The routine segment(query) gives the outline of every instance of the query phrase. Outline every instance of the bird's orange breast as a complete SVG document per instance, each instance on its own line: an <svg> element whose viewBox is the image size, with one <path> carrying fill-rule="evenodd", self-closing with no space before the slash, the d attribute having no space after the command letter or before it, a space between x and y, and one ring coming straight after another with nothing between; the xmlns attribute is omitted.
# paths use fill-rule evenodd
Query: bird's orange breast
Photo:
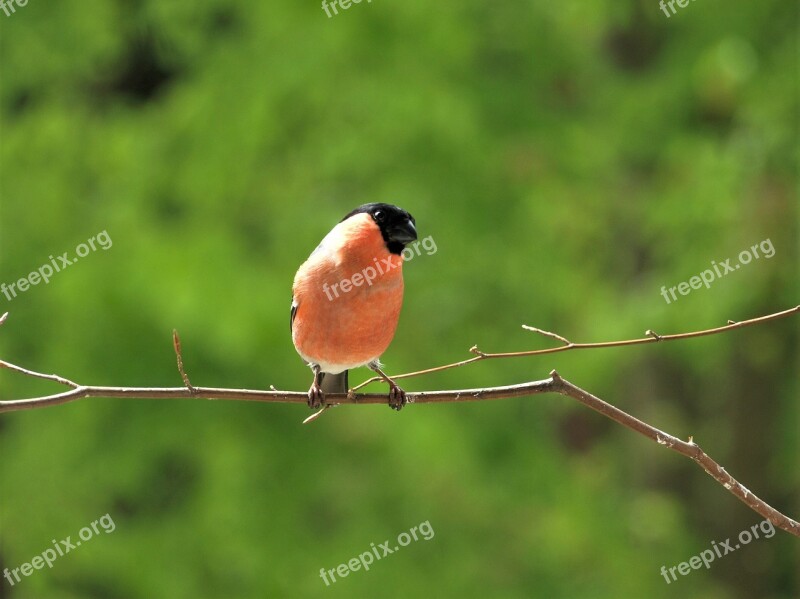
<svg viewBox="0 0 800 599"><path fill-rule="evenodd" d="M297 307L292 329L294 344L303 358L329 368L328 372L355 367L376 359L385 351L394 335L403 301L402 256L389 253L378 227L368 214L361 214L350 218L336 226L298 271L293 285L293 300Z"/></svg>

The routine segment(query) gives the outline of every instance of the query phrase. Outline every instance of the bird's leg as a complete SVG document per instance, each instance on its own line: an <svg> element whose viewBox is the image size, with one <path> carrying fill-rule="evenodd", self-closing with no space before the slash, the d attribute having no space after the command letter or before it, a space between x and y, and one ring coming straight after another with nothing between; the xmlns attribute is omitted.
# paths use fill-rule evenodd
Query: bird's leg
<svg viewBox="0 0 800 599"><path fill-rule="evenodd" d="M377 373L388 383L390 388L389 395L389 406L393 409L399 411L407 402L405 392L387 375L382 371L378 362L374 361L368 364L369 368Z"/></svg>
<svg viewBox="0 0 800 599"><path fill-rule="evenodd" d="M314 374L314 378L311 386L308 392L308 406L312 409L319 409L324 399L324 394L320 386L321 380L321 375L320 366L314 363L311 367Z"/></svg>

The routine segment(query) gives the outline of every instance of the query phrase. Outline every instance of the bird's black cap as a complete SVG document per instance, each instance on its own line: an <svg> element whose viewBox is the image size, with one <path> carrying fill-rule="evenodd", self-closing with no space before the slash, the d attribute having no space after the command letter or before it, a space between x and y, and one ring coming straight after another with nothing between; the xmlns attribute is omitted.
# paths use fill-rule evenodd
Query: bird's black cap
<svg viewBox="0 0 800 599"><path fill-rule="evenodd" d="M383 238L390 253L400 254L407 244L417 239L417 233L413 216L406 211L394 205L383 203L369 203L358 207L345 216L342 220L343 221L357 214L364 213L369 214L379 227Z"/></svg>

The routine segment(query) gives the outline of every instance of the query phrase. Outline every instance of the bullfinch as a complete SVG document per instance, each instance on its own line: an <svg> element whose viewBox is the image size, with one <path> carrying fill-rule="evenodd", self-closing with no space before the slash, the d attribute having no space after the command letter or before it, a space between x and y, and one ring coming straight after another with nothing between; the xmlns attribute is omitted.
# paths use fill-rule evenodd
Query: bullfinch
<svg viewBox="0 0 800 599"><path fill-rule="evenodd" d="M294 279L290 326L294 345L301 358L312 368L314 378L308 393L309 408L319 408L324 401L325 393L348 393L348 369L366 366L379 374L390 386L389 406L399 411L405 403L405 392L381 370L379 358L388 347L395 333L403 300L402 253L405 245L417 239L415 220L408 212L396 206L383 203L371 203L360 206L345 216L325 237L299 269Z"/></svg>

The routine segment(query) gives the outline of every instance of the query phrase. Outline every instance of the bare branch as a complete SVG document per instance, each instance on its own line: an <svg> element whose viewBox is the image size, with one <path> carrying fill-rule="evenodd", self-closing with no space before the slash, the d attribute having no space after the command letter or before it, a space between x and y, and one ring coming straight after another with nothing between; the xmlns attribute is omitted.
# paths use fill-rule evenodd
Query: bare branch
<svg viewBox="0 0 800 599"><path fill-rule="evenodd" d="M525 325L524 328L561 341L564 345L552 348L516 352L488 353L482 351L475 345L469 351L476 357L444 365L407 373L391 375L391 379L404 379L461 367L483 360L535 356L580 349L592 349L618 347L693 338L717 334L744 327L763 323L797 314L800 310L800 305L790 309L765 316L739 322L728 320L728 325L694 332L666 335L659 335L650 330L646 331L646 337L628 340L590 343L572 343L562 336ZM371 383L383 381L380 377L372 377L353 388L353 392Z"/></svg>
<svg viewBox="0 0 800 599"><path fill-rule="evenodd" d="M548 379L507 386L476 389L437 391L425 391L405 394L409 404L435 403L505 399L548 393L556 393L573 398L601 414L657 443L692 459L727 490L753 510L769 520L776 526L800 538L800 523L783 514L752 493L702 450L691 437L685 442L646 423L609 404L562 378L556 371L552 371ZM174 331L173 342L184 387L152 388L130 387L110 387L79 385L60 376L42 374L2 361L0 366L32 377L55 381L72 389L59 394L20 400L0 401L0 413L32 409L63 404L84 398L170 399L187 398L194 399L239 400L306 404L307 393L272 390L266 391L191 386L183 367L179 337ZM718 333L735 328L761 323L791 315L800 311L800 306L790 310L705 331L663 336L648 331L649 337L627 341L587 344L574 344L559 336L536 329L535 332L560 340L568 345L546 350L500 354L485 354L475 347L470 350L478 355L474 358L455 364L460 365L483 359L521 356L583 348L608 347L687 338ZM356 394L351 391L345 394L328 394L323 408L305 420L310 423L331 407L344 404L387 404L387 396L383 394ZM449 365L412 374L435 371L456 366ZM7 314L0 317L0 324L4 323Z"/></svg>
<svg viewBox="0 0 800 599"><path fill-rule="evenodd" d="M556 372L552 370L551 375L555 382L555 391L573 398L594 410L622 425L664 446L690 458L699 464L708 474L749 507L770 521L776 526L800 538L800 523L786 516L759 498L731 476L728 472L709 456L695 443L692 436L687 443L648 424L647 424L594 396L560 377Z"/></svg>
<svg viewBox="0 0 800 599"><path fill-rule="evenodd" d="M687 443L641 421L568 382L553 371L548 379L516 385L489 388L407 393L408 404L415 404L506 399L549 393L558 393L575 399L624 426L666 447L693 459L711 476L748 506L780 528L800 538L800 524L769 505L738 482L691 440ZM81 386L73 390L57 395L34 399L0 402L0 413L51 406L91 397L146 399L200 398L222 400L241 400L306 404L307 396L304 392L264 391L195 387L193 392L186 387L168 388L137 388ZM386 404L387 396L383 394L327 394L325 407L305 420L309 423L331 407L343 404Z"/></svg>

